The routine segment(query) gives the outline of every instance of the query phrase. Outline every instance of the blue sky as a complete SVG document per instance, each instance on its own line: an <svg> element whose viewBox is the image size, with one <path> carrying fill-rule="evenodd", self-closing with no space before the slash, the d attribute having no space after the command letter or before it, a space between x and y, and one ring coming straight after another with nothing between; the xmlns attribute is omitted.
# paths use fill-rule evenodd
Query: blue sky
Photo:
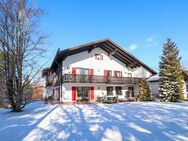
<svg viewBox="0 0 188 141"><path fill-rule="evenodd" d="M46 10L46 14L42 21L42 25L46 31L50 34L50 39L51 44L48 51L47 57L49 61L46 66L50 65L57 50L59 48L63 49L105 38L109 38L124 48L142 61L156 70L158 70L158 66L159 58L162 52L162 46L168 36L172 38L172 39L177 45L180 50L180 54L182 57L182 62L184 66L188 66L188 0L35 0L35 3Z"/></svg>

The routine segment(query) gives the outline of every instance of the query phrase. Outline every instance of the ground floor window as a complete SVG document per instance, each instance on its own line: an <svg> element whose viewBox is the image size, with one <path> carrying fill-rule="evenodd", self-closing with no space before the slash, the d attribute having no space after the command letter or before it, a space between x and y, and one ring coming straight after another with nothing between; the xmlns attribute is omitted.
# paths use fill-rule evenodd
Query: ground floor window
<svg viewBox="0 0 188 141"><path fill-rule="evenodd" d="M107 93L108 97L109 95L113 95L113 87L107 87Z"/></svg>
<svg viewBox="0 0 188 141"><path fill-rule="evenodd" d="M116 95L122 95L122 87L116 87Z"/></svg>
<svg viewBox="0 0 188 141"><path fill-rule="evenodd" d="M48 98L50 99L54 99L59 101L60 99L60 88L59 87L54 89L53 88L53 93L51 97Z"/></svg>
<svg viewBox="0 0 188 141"><path fill-rule="evenodd" d="M134 97L134 87L128 87L128 90L126 96L126 97L130 98L128 97Z"/></svg>
<svg viewBox="0 0 188 141"><path fill-rule="evenodd" d="M90 91L90 87L77 87L77 101L89 101Z"/></svg>

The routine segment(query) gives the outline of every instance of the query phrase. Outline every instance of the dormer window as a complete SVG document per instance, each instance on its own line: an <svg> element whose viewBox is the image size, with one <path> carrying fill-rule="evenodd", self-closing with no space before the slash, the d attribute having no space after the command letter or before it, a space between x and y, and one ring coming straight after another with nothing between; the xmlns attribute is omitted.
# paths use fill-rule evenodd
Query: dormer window
<svg viewBox="0 0 188 141"><path fill-rule="evenodd" d="M101 54L95 54L95 59L98 60L103 60L103 55Z"/></svg>

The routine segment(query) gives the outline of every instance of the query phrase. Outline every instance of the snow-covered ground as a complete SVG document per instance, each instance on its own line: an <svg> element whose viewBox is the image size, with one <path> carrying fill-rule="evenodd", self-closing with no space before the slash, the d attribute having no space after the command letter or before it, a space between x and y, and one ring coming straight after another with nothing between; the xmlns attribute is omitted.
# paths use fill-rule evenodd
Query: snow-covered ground
<svg viewBox="0 0 188 141"><path fill-rule="evenodd" d="M153 102L145 103L123 103L113 104L79 105L45 105L41 102L35 102L27 105L23 112L19 113L11 113L4 109L0 109L0 141L18 141L22 140L27 141L37 141L39 140L44 141L53 140L51 141L62 140L75 140L102 141L137 140L151 141L152 140L168 141L175 140L181 140L183 141L188 140L188 103L151 103Z"/></svg>

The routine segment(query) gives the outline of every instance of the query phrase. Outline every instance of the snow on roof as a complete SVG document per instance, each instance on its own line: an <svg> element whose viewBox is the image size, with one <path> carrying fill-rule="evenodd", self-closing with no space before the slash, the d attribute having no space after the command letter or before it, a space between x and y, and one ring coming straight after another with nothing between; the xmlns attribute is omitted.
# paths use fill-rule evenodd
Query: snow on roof
<svg viewBox="0 0 188 141"><path fill-rule="evenodd" d="M159 80L160 78L158 74L157 74L153 76L151 76L151 77L147 79L147 81L152 82L160 81ZM187 78L188 78L188 70L184 70L184 77ZM185 80L187 80L186 78Z"/></svg>
<svg viewBox="0 0 188 141"><path fill-rule="evenodd" d="M158 73L157 75L152 76L146 80L150 82L155 81L159 81L159 78L160 80Z"/></svg>

